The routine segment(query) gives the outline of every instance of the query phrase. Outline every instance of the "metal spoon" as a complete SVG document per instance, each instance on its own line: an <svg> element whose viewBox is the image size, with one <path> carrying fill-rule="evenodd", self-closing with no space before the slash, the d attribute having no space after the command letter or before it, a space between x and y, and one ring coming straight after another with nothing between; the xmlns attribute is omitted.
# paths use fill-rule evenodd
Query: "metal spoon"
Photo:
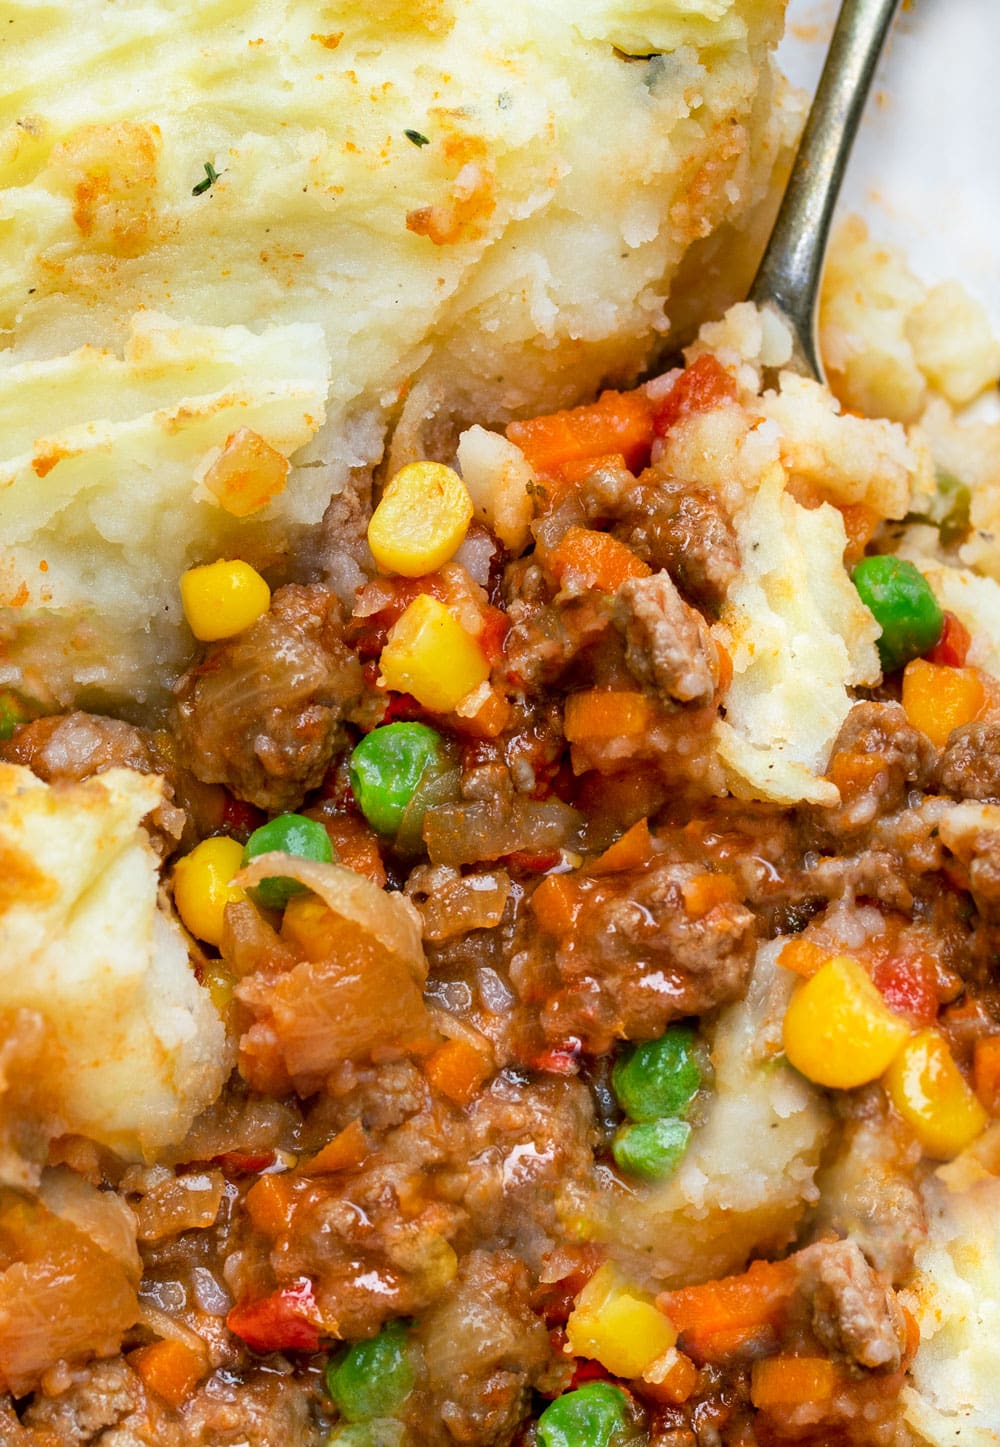
<svg viewBox="0 0 1000 1447"><path fill-rule="evenodd" d="M833 212L876 67L899 0L843 0L830 46L778 215L748 298L758 305L775 308L793 328L799 367L825 381L816 335L819 286Z"/></svg>

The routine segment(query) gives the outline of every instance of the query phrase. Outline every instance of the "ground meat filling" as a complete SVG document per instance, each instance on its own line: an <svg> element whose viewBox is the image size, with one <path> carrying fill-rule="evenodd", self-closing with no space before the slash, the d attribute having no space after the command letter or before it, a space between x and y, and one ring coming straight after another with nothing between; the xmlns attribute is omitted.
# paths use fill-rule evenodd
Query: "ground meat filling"
<svg viewBox="0 0 1000 1447"><path fill-rule="evenodd" d="M712 491L672 476L664 468L653 466L636 478L618 469L601 468L594 471L576 494L590 524L603 523L612 534L628 545L653 571L666 570L684 595L699 606L714 612L720 607L740 567L738 544L733 527L718 496Z"/></svg>
<svg viewBox="0 0 1000 1447"><path fill-rule="evenodd" d="M414 1336L426 1364L426 1383L415 1394L405 1413L416 1439L430 1447L451 1447L455 1443L473 1443L491 1447L511 1442L529 1407L532 1388L554 1394L568 1384L569 1369L553 1359L545 1324L531 1306L532 1277L522 1261L509 1252L474 1251L464 1258L457 1279L433 1308L422 1316Z"/></svg>
<svg viewBox="0 0 1000 1447"><path fill-rule="evenodd" d="M355 1165L330 1174L312 1175L307 1168L289 1174L283 1184L288 1207L279 1217L251 1209L255 1230L246 1238L239 1269L258 1297L308 1276L325 1319L334 1320L345 1339L372 1336L388 1319L425 1313L455 1278L458 1259L479 1245L513 1249L536 1268L559 1236L559 1193L564 1182L589 1183L595 1135L589 1092L579 1081L551 1079L529 1083L516 1073L501 1073L463 1110L431 1088L418 1067L402 1062L377 1070L344 1068L336 1077L338 1091L332 1101L320 1104L308 1130L328 1136L343 1122L363 1122L366 1154Z"/></svg>
<svg viewBox="0 0 1000 1447"><path fill-rule="evenodd" d="M145 774L158 774L164 777L164 800L148 819L153 843L164 856L175 848L183 833L186 820L184 809L174 806L178 793L186 804L179 773L160 749L152 732L114 718L74 710L68 714L43 717L23 725L9 741L0 741L0 759L25 766L47 783L79 782L113 768L129 768Z"/></svg>
<svg viewBox="0 0 1000 1447"><path fill-rule="evenodd" d="M0 753L55 785L121 766L164 775L168 796L155 825L163 854L223 835L232 856L266 816L297 810L328 831L339 865L284 861L289 881L309 885L281 906L242 891L191 949L192 967L225 1020L236 1066L219 1099L163 1158L127 1162L74 1137L20 1141L0 1116L0 1168L33 1163L0 1202L0 1257L37 1179L68 1168L126 1219L119 1302L111 1312L111 1246L46 1206L48 1229L88 1280L89 1301L55 1366L31 1333L28 1365L13 1373L6 1298L16 1267L0 1259L0 1369L18 1397L0 1406L0 1447L262 1447L285 1442L311 1447L535 1447L548 1401L590 1383L625 1391L622 1410L642 1447L893 1447L903 1439L901 1391L915 1347L899 1302L928 1231L920 1185L934 1167L878 1069L840 1088L793 1054L790 1001L830 958L848 954L904 1027L900 1041L934 1029L983 1099L1000 1022L1000 730L992 703L939 747L912 724L890 681L853 701L826 767L840 803L789 807L737 798L717 747L731 661L712 635L741 561L724 494L642 462L669 453L661 425L735 395L735 384L716 362L691 367L683 399L639 393L633 411L655 435L628 462L537 476L527 555L513 559L481 520L450 559L423 576L376 575L365 532L370 503L363 478L336 499L294 574L325 581L279 587L267 612L241 634L208 647L177 684L170 734L77 712L20 725ZM422 664L387 688L384 649L433 598L465 631L476 684L444 710ZM386 1409L341 1403L324 1373L386 1335L405 1342L407 1387ZM366 802L354 745L386 723L416 724L433 760L417 781L375 777ZM32 1077L44 1046L38 1019L12 1016L0 1062ZM574 1315L603 1278L614 1340ZM624 1356L635 1314L663 1342L641 1366ZM17 1108L18 1085L0 1072L0 1102ZM456 659L436 656L437 685Z"/></svg>
<svg viewBox="0 0 1000 1447"><path fill-rule="evenodd" d="M954 730L942 755L938 769L938 778L941 791L960 799L977 800L983 802L1000 803L1000 720L978 720Z"/></svg>
<svg viewBox="0 0 1000 1447"><path fill-rule="evenodd" d="M725 886L701 908L699 881L705 878L696 866L664 861L642 873L580 880L578 912L572 932L555 941L540 933L534 921L527 917L510 963L510 975L521 1000L538 1008L543 1037L550 1045L576 1040L588 1054L604 1054L616 1040L657 1038L671 1020L704 1013L743 994L752 961L757 932L753 915Z"/></svg>
<svg viewBox="0 0 1000 1447"><path fill-rule="evenodd" d="M930 741L910 724L902 707L898 703L862 702L853 706L835 741L828 771L841 790L842 804L833 810L817 810L811 815L820 838L826 838L841 848L860 838L878 818L898 811L904 806L909 789L926 790L932 781L935 753Z"/></svg>
<svg viewBox="0 0 1000 1447"><path fill-rule="evenodd" d="M319 786L333 757L345 741L343 722L362 696L361 666L343 640L343 610L335 594L319 586L289 585L275 593L269 612L238 637L209 648L204 659L184 676L177 686L177 734L182 751L201 780L226 784L237 797L274 813L296 807L308 791Z"/></svg>
<svg viewBox="0 0 1000 1447"><path fill-rule="evenodd" d="M704 620L696 610L685 604L668 574L661 572L647 578L630 580L623 584L616 596L616 623L625 636L627 668L640 684L677 703L704 706L712 701L718 681L718 653Z"/></svg>
<svg viewBox="0 0 1000 1447"><path fill-rule="evenodd" d="M817 1338L829 1351L841 1353L850 1360L870 1370L880 1369L895 1370L901 1363L906 1334L902 1311L892 1291L879 1281L855 1242L822 1242L806 1248L793 1257L798 1275L799 1290L810 1308L812 1328Z"/></svg>

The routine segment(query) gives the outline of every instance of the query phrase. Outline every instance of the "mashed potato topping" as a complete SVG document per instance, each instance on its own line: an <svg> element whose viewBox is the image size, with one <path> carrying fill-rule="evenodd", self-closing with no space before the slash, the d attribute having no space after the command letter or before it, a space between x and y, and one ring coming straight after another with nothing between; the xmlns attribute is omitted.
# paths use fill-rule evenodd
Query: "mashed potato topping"
<svg viewBox="0 0 1000 1447"><path fill-rule="evenodd" d="M182 614L174 583L186 566L210 555L251 550L258 561L279 556L290 525L319 521L329 492L317 470L302 468L293 487L251 517L238 520L196 483L229 438L245 427L286 458L311 438L322 423L331 364L321 327L297 322L254 332L242 326L216 327L181 325L155 313L136 313L121 354L88 346L45 361L16 363L0 370L4 544L0 589L21 615L42 613L82 621L72 632L76 683L144 696L149 685L146 669L106 648L107 628L128 636L150 627L163 664L170 662L166 632L176 633ZM15 681L29 665L17 646L31 647L14 626L15 656L5 663L6 681ZM38 681L42 696L60 684L56 677Z"/></svg>
<svg viewBox="0 0 1000 1447"><path fill-rule="evenodd" d="M280 566L300 525L313 522L354 468L379 458L386 426L408 389L480 422L575 399L609 376L633 376L667 325L663 303L686 249L761 200L793 113L775 100L767 49L776 41L782 7L753 0L700 0L696 3L463 4L320 6L263 0L233 8L144 0L124 7L65 4L15 6L3 36L6 89L0 105L0 331L8 344L0 375L0 408L19 425L3 434L0 503L0 623L7 652L0 683L44 685L50 702L65 704L85 688L109 698L153 694L190 645L175 606L178 568L229 551L259 566ZM282 499L237 525L197 486L208 454L243 423L295 461ZM170 354L150 377L139 342ZM96 625L121 641L113 663L93 633ZM29 672L41 638L49 649L44 679Z"/></svg>
<svg viewBox="0 0 1000 1447"><path fill-rule="evenodd" d="M809 1203L816 1202L815 1175L830 1128L830 1112L821 1094L785 1062L781 1049L781 1021L792 989L793 977L776 964L780 941L760 946L746 998L721 1013L710 1042L715 1088L708 1117L696 1132L681 1166L673 1176L643 1199L622 1201L614 1221L614 1241L636 1270L646 1273L658 1284L672 1285L743 1269L750 1255L778 1251L790 1240Z"/></svg>
<svg viewBox="0 0 1000 1447"><path fill-rule="evenodd" d="M733 659L734 678L726 697L726 719L718 723L719 753L728 770L733 792L785 802L806 799L816 803L836 803L837 786L823 778L832 743L851 706L847 687L876 682L881 672L874 644L879 628L852 588L843 563L845 540L841 517L828 503L809 511L787 494L781 469L777 467L736 521L744 567L732 590L716 632Z"/></svg>
<svg viewBox="0 0 1000 1447"><path fill-rule="evenodd" d="M224 1030L206 991L196 982L180 928L158 906L158 863L140 820L162 800L161 780L119 768L77 785L46 786L27 769L3 763L0 767L0 924L4 945L0 966L0 1009L37 1012L47 1029L48 1047L42 1054L45 1096L52 1115L45 1123L49 1134L80 1133L132 1159L150 1155L181 1137L195 1115L216 1096L227 1071Z"/></svg>
<svg viewBox="0 0 1000 1447"><path fill-rule="evenodd" d="M929 1238L917 1254L917 1274L904 1299L920 1325L921 1345L912 1368L913 1388L907 1389L905 1416L920 1441L939 1447L995 1447L1000 1441L1000 1386L995 1369L995 1346L1000 1328L1000 1249L996 1223L1000 1209L1000 1178L983 1173L979 1181L955 1192L936 1179L928 1184Z"/></svg>

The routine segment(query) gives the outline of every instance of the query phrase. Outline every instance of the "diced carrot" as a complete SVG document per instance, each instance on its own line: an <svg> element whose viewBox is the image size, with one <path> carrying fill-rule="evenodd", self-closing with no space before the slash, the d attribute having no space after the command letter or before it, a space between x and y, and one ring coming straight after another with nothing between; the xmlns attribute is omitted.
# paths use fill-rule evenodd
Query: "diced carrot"
<svg viewBox="0 0 1000 1447"><path fill-rule="evenodd" d="M796 1406L804 1403L829 1401L836 1389L841 1375L834 1363L825 1357L779 1355L758 1360L753 1364L751 1382L751 1401L759 1409Z"/></svg>
<svg viewBox="0 0 1000 1447"><path fill-rule="evenodd" d="M491 1065L485 1055L463 1040L453 1039L440 1046L425 1062L424 1069L433 1086L458 1106L467 1105L491 1072Z"/></svg>
<svg viewBox="0 0 1000 1447"><path fill-rule="evenodd" d="M646 696L639 692L602 690L591 690L570 695L566 701L564 719L564 734L569 743L580 743L588 740L640 736L648 730L651 718L651 706Z"/></svg>
<svg viewBox="0 0 1000 1447"><path fill-rule="evenodd" d="M360 1118L356 1117L302 1167L307 1175L323 1174L355 1169L365 1162L370 1152L370 1145Z"/></svg>
<svg viewBox="0 0 1000 1447"><path fill-rule="evenodd" d="M794 1266L787 1262L772 1263L757 1261L743 1274L663 1293L657 1299L657 1304L669 1317L681 1336L681 1348L701 1361L719 1361L766 1328L777 1328L795 1290L797 1274Z"/></svg>
<svg viewBox="0 0 1000 1447"><path fill-rule="evenodd" d="M575 485L585 480L598 468L624 469L626 465L625 458L621 451L583 458L574 458L562 464L557 471L562 483Z"/></svg>
<svg viewBox="0 0 1000 1447"><path fill-rule="evenodd" d="M919 1324L913 1314L906 1306L901 1304L901 1308L905 1325L906 1335L903 1366L908 1366L919 1349L921 1337Z"/></svg>
<svg viewBox="0 0 1000 1447"><path fill-rule="evenodd" d="M290 1225L295 1203L295 1192L292 1188L292 1182L285 1173L261 1176L246 1194L245 1205L252 1224L258 1232L273 1239L285 1232Z"/></svg>
<svg viewBox="0 0 1000 1447"><path fill-rule="evenodd" d="M127 1359L147 1387L174 1408L180 1408L191 1395L200 1380L207 1374L208 1366L206 1358L182 1342L174 1340L160 1340L129 1353Z"/></svg>
<svg viewBox="0 0 1000 1447"><path fill-rule="evenodd" d="M363 875L381 888L385 886L386 875L376 835L365 823L349 815L335 815L321 819L341 864Z"/></svg>
<svg viewBox="0 0 1000 1447"><path fill-rule="evenodd" d="M812 942L799 937L794 937L785 944L777 957L777 963L784 968L788 969L804 978L810 978L829 960L831 952Z"/></svg>
<svg viewBox="0 0 1000 1447"><path fill-rule="evenodd" d="M992 1114L1000 1114L1000 1034L977 1039L974 1047L973 1072L974 1088L981 1103Z"/></svg>
<svg viewBox="0 0 1000 1447"><path fill-rule="evenodd" d="M977 670L970 668L954 668L933 664L921 658L907 664L903 672L902 704L911 725L921 731L937 746L944 747L952 730L976 719L985 702L985 691Z"/></svg>
<svg viewBox="0 0 1000 1447"><path fill-rule="evenodd" d="M583 903L579 889L570 875L549 874L542 880L531 897L532 910L539 928L544 932L558 938L564 937L572 932Z"/></svg>
<svg viewBox="0 0 1000 1447"><path fill-rule="evenodd" d="M706 872L684 882L681 887L687 913L693 918L701 918L718 905L735 901L738 893L735 881L730 875Z"/></svg>
<svg viewBox="0 0 1000 1447"><path fill-rule="evenodd" d="M874 754L864 754L851 751L845 751L834 756L829 772L829 777L843 796L850 796L861 792L875 779L885 766L881 756Z"/></svg>
<svg viewBox="0 0 1000 1447"><path fill-rule="evenodd" d="M734 668L731 655L724 646L716 642L716 648L719 666L719 679L717 689L718 695L724 695L728 690L733 680Z"/></svg>
<svg viewBox="0 0 1000 1447"><path fill-rule="evenodd" d="M640 1389L643 1395L665 1405L682 1405L692 1394L698 1382L698 1370L688 1356L674 1348L667 1353L662 1368L659 1362L643 1377Z"/></svg>
<svg viewBox="0 0 1000 1447"><path fill-rule="evenodd" d="M536 473L551 474L569 463L620 453L631 470L647 463L654 435L651 405L642 391L624 392L604 391L596 403L508 424L506 436L521 449Z"/></svg>
<svg viewBox="0 0 1000 1447"><path fill-rule="evenodd" d="M468 716L463 714L455 716L454 725L465 735L480 739L490 739L498 737L505 729L510 719L511 705L498 688L491 687L485 692L481 702L474 713Z"/></svg>
<svg viewBox="0 0 1000 1447"><path fill-rule="evenodd" d="M628 578L649 577L651 570L631 549L610 534L582 527L571 527L548 555L546 567L561 587L593 588L614 593Z"/></svg>
<svg viewBox="0 0 1000 1447"><path fill-rule="evenodd" d="M953 667L961 667L965 665L972 639L969 631L957 616L952 611L945 611L942 632L937 644L925 655L928 662Z"/></svg>
<svg viewBox="0 0 1000 1447"><path fill-rule="evenodd" d="M597 875L625 871L639 868L648 863L652 855L652 842L647 821L645 817L633 825L603 852L589 867L589 872Z"/></svg>
<svg viewBox="0 0 1000 1447"><path fill-rule="evenodd" d="M682 417L714 409L727 400L734 400L737 395L736 382L711 353L704 353L680 374L670 391L655 404L655 428L657 435L664 436Z"/></svg>
<svg viewBox="0 0 1000 1447"><path fill-rule="evenodd" d="M541 513L554 509L569 494L599 468L624 469L626 464L623 454L619 452L578 459L572 459L557 467L553 472L543 475L540 486L545 496L537 498L537 511Z"/></svg>
<svg viewBox="0 0 1000 1447"><path fill-rule="evenodd" d="M865 549L883 518L879 512L863 503L841 505L839 509L843 519L847 541L845 552L845 561L849 564L856 562L864 555Z"/></svg>

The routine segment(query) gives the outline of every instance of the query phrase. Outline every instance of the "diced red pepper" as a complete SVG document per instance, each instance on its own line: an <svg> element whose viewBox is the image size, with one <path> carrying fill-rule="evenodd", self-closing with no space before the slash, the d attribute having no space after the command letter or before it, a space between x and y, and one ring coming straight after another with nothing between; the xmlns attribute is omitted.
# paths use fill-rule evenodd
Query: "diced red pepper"
<svg viewBox="0 0 1000 1447"><path fill-rule="evenodd" d="M488 662L493 665L502 657L504 641L510 625L506 613L490 604L483 609L483 628L477 640Z"/></svg>
<svg viewBox="0 0 1000 1447"><path fill-rule="evenodd" d="M949 611L945 611L942 632L938 642L925 656L929 662L952 667L964 667L972 639L969 631L957 616Z"/></svg>
<svg viewBox="0 0 1000 1447"><path fill-rule="evenodd" d="M244 843L254 831L264 823L266 816L264 812L253 805L232 795L227 792L222 812L222 828L225 833Z"/></svg>
<svg viewBox="0 0 1000 1447"><path fill-rule="evenodd" d="M212 1158L212 1163L220 1167L230 1175L252 1175L259 1174L274 1165L276 1155L274 1150L252 1153L248 1153L236 1151L224 1152Z"/></svg>
<svg viewBox="0 0 1000 1447"><path fill-rule="evenodd" d="M711 410L727 400L735 400L737 393L735 381L712 354L706 353L698 357L678 378L669 392L655 403L653 417L655 430L658 436L664 436L681 418L697 413Z"/></svg>
<svg viewBox="0 0 1000 1447"><path fill-rule="evenodd" d="M560 1046L543 1051L533 1060L533 1068L546 1073L564 1076L574 1076L579 1073L582 1050L582 1043L572 1036Z"/></svg>
<svg viewBox="0 0 1000 1447"><path fill-rule="evenodd" d="M919 1024L931 1024L937 1017L939 1002L936 987L936 971L933 961L923 954L904 951L876 961L872 968L872 979L891 1010Z"/></svg>
<svg viewBox="0 0 1000 1447"><path fill-rule="evenodd" d="M257 1300L239 1303L227 1315L227 1327L254 1351L261 1354L284 1350L313 1352L319 1348L321 1336L313 1284L308 1277L302 1277L268 1296Z"/></svg>
<svg viewBox="0 0 1000 1447"><path fill-rule="evenodd" d="M502 862L512 873L543 874L556 867L560 862L562 856L559 850L548 850L535 853L527 851L516 851L504 857Z"/></svg>
<svg viewBox="0 0 1000 1447"><path fill-rule="evenodd" d="M570 1391L592 1381L614 1381L612 1375L597 1361L586 1359L577 1359L570 1385Z"/></svg>
<svg viewBox="0 0 1000 1447"><path fill-rule="evenodd" d="M382 726L398 721L406 721L421 720L425 718L428 712L412 695L405 693L388 692L386 696L386 705L384 714L381 721Z"/></svg>

